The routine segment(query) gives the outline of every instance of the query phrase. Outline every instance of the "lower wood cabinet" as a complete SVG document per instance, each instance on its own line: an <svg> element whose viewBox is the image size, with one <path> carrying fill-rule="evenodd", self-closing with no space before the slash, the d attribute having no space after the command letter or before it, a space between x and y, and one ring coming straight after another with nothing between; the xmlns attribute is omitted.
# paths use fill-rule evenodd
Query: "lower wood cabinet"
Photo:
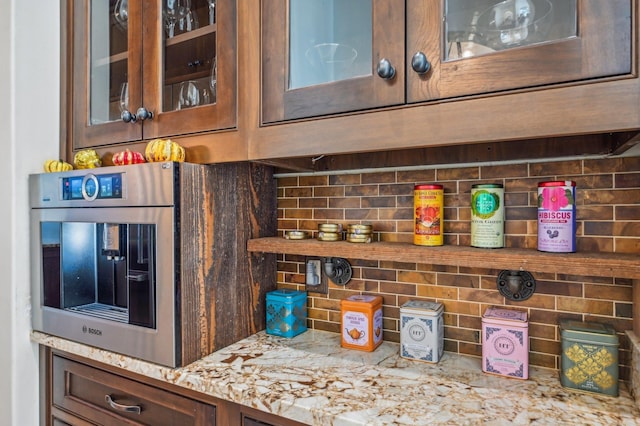
<svg viewBox="0 0 640 426"><path fill-rule="evenodd" d="M118 424L181 425L216 425L216 406L206 404L95 368L54 354L52 360L52 410L64 410L95 424L113 425Z"/></svg>
<svg viewBox="0 0 640 426"><path fill-rule="evenodd" d="M45 360L43 364L43 423L51 426L128 425L215 426L294 426L300 423L188 390L169 384L163 383L76 356L56 351L42 347L41 354Z"/></svg>

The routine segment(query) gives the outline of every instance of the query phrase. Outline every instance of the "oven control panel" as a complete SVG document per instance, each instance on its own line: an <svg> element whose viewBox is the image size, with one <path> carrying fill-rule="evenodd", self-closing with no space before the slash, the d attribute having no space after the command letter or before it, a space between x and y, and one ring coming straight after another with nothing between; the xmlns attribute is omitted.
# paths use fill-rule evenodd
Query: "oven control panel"
<svg viewBox="0 0 640 426"><path fill-rule="evenodd" d="M65 177L61 179L62 185L62 196L63 200L83 200L91 201L97 199L120 199L123 195L123 181L121 173L114 173L110 174L102 174L100 175L88 174L84 176L77 176Z"/></svg>

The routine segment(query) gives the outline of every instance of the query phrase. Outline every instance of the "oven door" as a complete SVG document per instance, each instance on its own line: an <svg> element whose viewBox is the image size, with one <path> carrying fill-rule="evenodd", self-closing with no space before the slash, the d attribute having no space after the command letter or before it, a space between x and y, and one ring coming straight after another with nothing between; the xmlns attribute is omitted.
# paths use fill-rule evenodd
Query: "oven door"
<svg viewBox="0 0 640 426"><path fill-rule="evenodd" d="M174 225L174 209L170 207L123 207L109 208L31 209L31 221L32 297L32 315L33 329L82 343L173 367L180 361L175 325L180 316L175 299L177 290L175 247L177 237Z"/></svg>

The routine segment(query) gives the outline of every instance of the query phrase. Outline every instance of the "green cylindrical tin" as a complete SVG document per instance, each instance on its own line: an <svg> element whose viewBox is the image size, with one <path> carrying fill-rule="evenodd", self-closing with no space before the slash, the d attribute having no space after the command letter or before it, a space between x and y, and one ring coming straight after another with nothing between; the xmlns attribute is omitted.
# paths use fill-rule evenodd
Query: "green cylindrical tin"
<svg viewBox="0 0 640 426"><path fill-rule="evenodd" d="M618 379L619 375L618 356L619 341L615 331L610 325L593 322L584 322L572 320L560 320L560 329L562 345L561 370L561 382L562 386L588 392L600 393L618 397Z"/></svg>
<svg viewBox="0 0 640 426"><path fill-rule="evenodd" d="M471 190L471 246L483 248L503 248L505 244L504 223L504 188L502 184L474 184Z"/></svg>

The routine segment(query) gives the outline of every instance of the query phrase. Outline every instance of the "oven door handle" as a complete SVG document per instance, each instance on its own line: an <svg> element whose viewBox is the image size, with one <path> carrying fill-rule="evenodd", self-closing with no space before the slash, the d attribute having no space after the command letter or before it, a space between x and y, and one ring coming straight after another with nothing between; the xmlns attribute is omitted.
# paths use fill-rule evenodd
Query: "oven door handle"
<svg viewBox="0 0 640 426"><path fill-rule="evenodd" d="M148 280L148 275L147 273L144 273L140 274L130 274L125 277L130 281L143 282Z"/></svg>
<svg viewBox="0 0 640 426"><path fill-rule="evenodd" d="M130 413L141 414L142 408L138 405L125 405L115 402L112 398L110 394L105 395L105 400L109 405L113 409L118 411Z"/></svg>

